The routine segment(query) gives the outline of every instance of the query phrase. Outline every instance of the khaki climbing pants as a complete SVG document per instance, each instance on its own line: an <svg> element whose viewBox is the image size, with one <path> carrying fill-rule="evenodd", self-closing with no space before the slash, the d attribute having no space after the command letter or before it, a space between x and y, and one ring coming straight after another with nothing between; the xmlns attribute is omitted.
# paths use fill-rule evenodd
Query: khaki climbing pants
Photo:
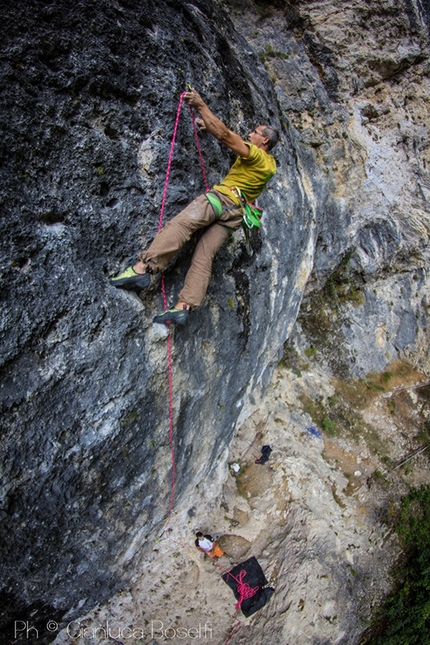
<svg viewBox="0 0 430 645"><path fill-rule="evenodd" d="M217 220L211 205L204 195L199 196L160 230L147 250L140 255L139 259L148 265L151 273L157 273L164 270L170 261L195 232L204 229L197 244L183 287L178 296L178 300L185 303L194 309L200 306L206 293L211 277L213 259L229 235L230 230L237 230L242 224L242 215L240 209L226 195L216 192L224 206L229 209L222 212L221 217Z"/></svg>

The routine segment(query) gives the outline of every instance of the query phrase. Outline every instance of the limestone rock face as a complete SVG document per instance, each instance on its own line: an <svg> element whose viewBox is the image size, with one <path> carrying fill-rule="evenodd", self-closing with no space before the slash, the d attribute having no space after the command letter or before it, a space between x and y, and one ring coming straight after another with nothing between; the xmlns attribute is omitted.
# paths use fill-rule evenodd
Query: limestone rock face
<svg viewBox="0 0 430 645"><path fill-rule="evenodd" d="M168 512L170 488L169 411L166 332L152 326L152 316L163 307L158 278L143 297L113 289L106 279L131 262L156 233L170 144L179 97L189 82L198 89L216 114L243 136L259 122L271 121L283 131L279 151L280 182L273 182L260 203L266 210L263 232L252 239L255 255L247 256L240 231L218 256L204 307L193 315L188 327L173 332L174 417L176 458L176 495L178 499L210 473L225 451L247 394L260 383L268 383L273 364L296 316L311 264L316 219L314 209L303 189L287 126L283 126L270 79L259 59L237 32L221 7L211 2L69 2L57 0L50 2L2 3L1 14L6 27L2 50L2 216L1 227L2 355L1 387L2 461L1 529L4 548L2 578L6 621L27 608L45 606L39 615L60 615L81 603L81 610L108 596L130 576L130 563ZM189 111L185 105L178 130L165 213L166 220L204 190ZM234 158L207 134L200 137L209 181L213 185L225 174ZM193 250L191 242L166 273L168 299L176 298Z"/></svg>
<svg viewBox="0 0 430 645"><path fill-rule="evenodd" d="M383 1L337 3L300 1L294 2L275 2L270 9L259 13L253 3L242 1L233 4L231 15L236 25L258 52L271 76L283 116L287 114L292 124L294 145L303 157L306 151L316 164L313 173L325 175L330 197L316 206L318 239L307 294L322 288L329 274L336 275L337 304L342 306L343 323L330 329L342 357L337 367L332 344L327 362L345 375L362 376L370 371L378 371L399 355L413 361L427 372L429 367L427 326L429 289L427 272L429 224L428 192L430 184L429 165L429 13L420 3ZM308 188L314 184L314 174L307 184ZM315 336L309 335L308 342L315 342Z"/></svg>
<svg viewBox="0 0 430 645"><path fill-rule="evenodd" d="M428 351L429 117L428 10L413 0L373 0L366 2L276 1L266 10L247 0L221 4L212 0L126 0L93 2L89 0L14 3L4 0L0 12L5 29L1 60L2 161L1 280L2 315L1 374L2 477L1 500L3 632L24 615L35 615L42 626L48 619L71 620L126 586L153 547L169 511L171 465L166 330L152 325L152 316L163 307L158 277L141 297L113 289L106 279L132 262L157 231L171 137L179 98L190 82L219 117L243 138L257 124L269 121L281 131L281 141L274 152L279 170L259 202L265 209L262 233L252 237L253 256L247 255L241 231L219 253L204 306L192 315L189 326L172 331L175 471L175 499L185 517L199 519L198 494L205 481L214 514L227 470L228 451L237 422L254 394L264 392L289 336L305 348L328 336L321 361L330 372L347 378L378 370L400 356L428 372ZM166 220L204 190L188 107L183 106L166 204ZM220 180L234 158L206 133L200 137L210 185ZM351 575L345 575L349 602L343 623L327 633L341 643L355 643L359 629ZM195 244L188 243L166 272L168 299L175 301ZM335 527L326 540L314 538L334 570L345 545L337 543ZM289 517L288 528L300 543L312 519L296 510ZM241 525L263 510L258 492L253 503L238 507L234 521ZM275 541L281 553L303 556L277 527ZM275 600L279 616L289 608L286 591ZM332 294L329 302L315 302L320 294ZM335 593L336 603L342 594L341 575ZM299 324L295 325L304 294L306 299ZM189 571L190 586L196 585L195 568ZM323 503L332 503L329 483ZM336 609L330 605L324 612L332 619ZM152 565L161 574L166 561ZM365 595L364 570L359 593ZM283 633L282 617L274 634Z"/></svg>

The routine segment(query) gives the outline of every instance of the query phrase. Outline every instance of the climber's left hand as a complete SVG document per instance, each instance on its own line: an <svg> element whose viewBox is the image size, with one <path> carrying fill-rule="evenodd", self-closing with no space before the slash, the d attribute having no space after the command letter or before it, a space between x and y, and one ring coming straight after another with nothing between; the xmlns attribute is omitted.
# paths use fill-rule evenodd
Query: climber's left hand
<svg viewBox="0 0 430 645"><path fill-rule="evenodd" d="M205 103L199 94L193 89L194 90L189 91L184 94L184 99L189 106L198 110L199 109L205 107Z"/></svg>

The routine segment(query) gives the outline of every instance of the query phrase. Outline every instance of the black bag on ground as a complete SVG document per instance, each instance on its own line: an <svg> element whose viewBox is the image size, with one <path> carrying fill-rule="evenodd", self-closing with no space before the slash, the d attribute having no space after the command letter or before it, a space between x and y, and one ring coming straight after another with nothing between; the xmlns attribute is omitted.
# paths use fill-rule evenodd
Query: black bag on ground
<svg viewBox="0 0 430 645"><path fill-rule="evenodd" d="M269 459L270 455L272 451L271 447L268 445L264 445L261 450L262 454L260 458L255 461L255 463L259 464L263 464L267 462Z"/></svg>
<svg viewBox="0 0 430 645"><path fill-rule="evenodd" d="M269 583L268 582L256 558L252 557L246 561L235 566L230 572L221 576L228 586L232 589L236 599L240 600L240 595L237 582L242 571L246 571L246 575L242 578L242 582L246 583L252 588L259 587L258 591L252 597L244 599L241 604L240 608L244 616L248 617L264 607L275 591L272 587L261 588Z"/></svg>

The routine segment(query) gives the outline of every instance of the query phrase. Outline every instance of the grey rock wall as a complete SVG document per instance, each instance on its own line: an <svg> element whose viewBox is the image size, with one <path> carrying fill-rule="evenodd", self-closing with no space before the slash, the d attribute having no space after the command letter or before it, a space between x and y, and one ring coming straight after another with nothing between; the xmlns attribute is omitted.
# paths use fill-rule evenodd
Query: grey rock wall
<svg viewBox="0 0 430 645"><path fill-rule="evenodd" d="M1 14L6 28L2 51L1 296L2 300L1 389L2 465L1 501L3 630L8 635L14 620L38 609L35 621L80 612L109 596L129 579L135 557L160 527L169 507L170 454L168 444L168 390L165 334L151 325L152 316L163 306L158 279L142 298L113 289L106 279L128 264L156 232L171 135L179 97L188 82L197 87L217 115L242 135L261 121L270 121L282 129L282 141L276 153L280 173L261 201L266 210L262 235L253 238L254 256L247 256L240 233L222 250L214 265L213 279L203 308L194 314L188 327L173 332L174 422L178 500L211 472L228 444L246 396L258 385L267 384L283 343L296 316L312 260L316 223L316 198L303 189L303 177L312 173L312 159L300 159L286 121L282 123L273 86L257 55L238 34L221 8L211 2L66 2L2 3ZM203 189L188 108L183 109L164 216L169 218ZM202 146L210 184L220 180L233 158L208 136L202 136ZM178 291L194 246L190 242L166 273L168 295L172 300ZM323 202L325 189L322 183L314 185Z"/></svg>
<svg viewBox="0 0 430 645"><path fill-rule="evenodd" d="M265 209L263 232L253 238L254 256L248 256L240 233L218 254L205 305L192 316L189 326L173 331L174 429L177 476L175 498L193 508L193 492L224 458L244 404L267 386L286 339L292 335L305 346L318 341L328 328L323 359L331 370L347 378L380 369L399 355L428 371L428 169L428 10L411 0L359 2L275 1L270 8L245 0L222 4L208 0L190 2L119 0L94 3L89 0L15 3L6 0L0 10L4 28L1 62L1 340L1 433L2 632L8 640L13 620L30 615L40 622L79 615L125 586L162 528L169 508L170 468L166 334L150 322L162 305L158 278L141 298L110 288L107 278L129 264L156 233L174 117L180 94L191 82L218 116L243 136L259 122L270 120L283 134L275 155L280 169L260 202ZM166 220L204 189L188 109L183 107L166 206ZM217 182L234 158L207 135L200 137L210 184ZM169 300L175 299L193 250L192 241L165 272ZM337 306L318 315L314 298L342 268ZM305 320L294 326L306 287ZM335 325L324 326L335 315Z"/></svg>
<svg viewBox="0 0 430 645"><path fill-rule="evenodd" d="M428 371L428 305L429 291L428 264L429 220L428 189L430 185L428 129L430 118L427 96L430 88L428 6L424 3L402 0L360 2L302 1L288 2L281 0L264 9L247 0L231 2L230 14L237 27L258 52L271 77L284 118L288 116L299 157L314 161L313 175L305 185L312 191L316 174L322 173L329 191L329 198L323 202L317 195L317 241L312 272L307 285L303 324L296 329L297 342L322 346L326 366L344 377L362 377L370 371L379 371L399 356ZM340 288L335 308L324 291L325 308L314 299L327 284L327 278L333 274L337 276ZM334 317L336 324L321 324ZM359 289L361 293L360 301L355 297Z"/></svg>

